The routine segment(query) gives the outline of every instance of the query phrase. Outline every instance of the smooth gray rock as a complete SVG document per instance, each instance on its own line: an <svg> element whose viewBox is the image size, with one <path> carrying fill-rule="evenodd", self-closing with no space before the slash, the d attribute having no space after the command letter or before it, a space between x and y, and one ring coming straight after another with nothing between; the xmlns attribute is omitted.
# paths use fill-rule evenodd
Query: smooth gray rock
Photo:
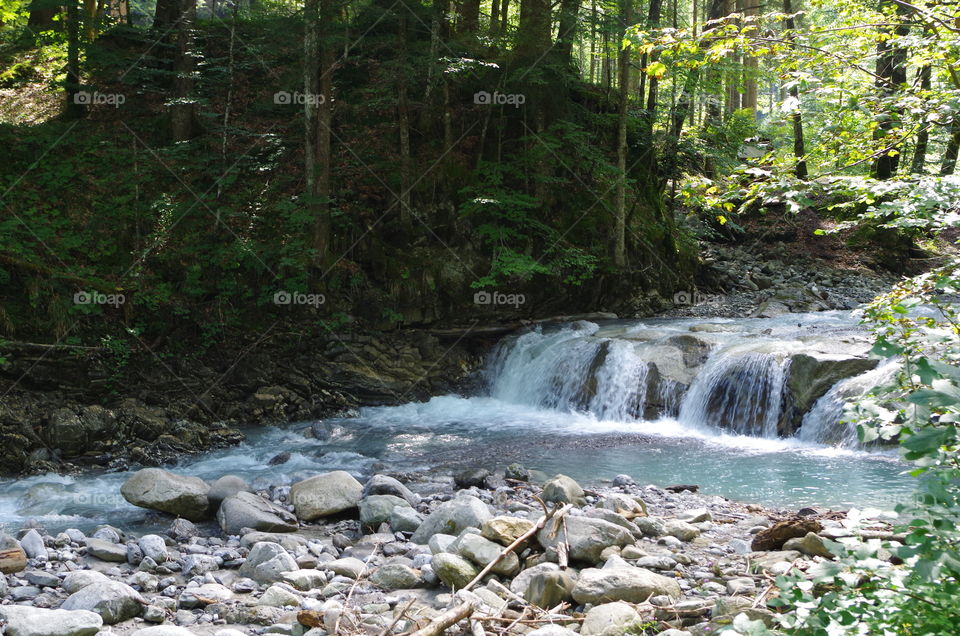
<svg viewBox="0 0 960 636"><path fill-rule="evenodd" d="M700 530L689 523L678 519L669 519L664 524L665 534L687 542L691 541L700 535Z"/></svg>
<svg viewBox="0 0 960 636"><path fill-rule="evenodd" d="M91 570L78 570L68 573L64 578L60 586L68 593L71 594L93 583L105 583L111 581L111 579L99 571Z"/></svg>
<svg viewBox="0 0 960 636"><path fill-rule="evenodd" d="M468 559L482 568L486 566L497 558L503 550L503 546L487 539L478 534L468 533L460 536L451 547L458 554ZM509 552L491 571L496 574L508 576L516 574L520 568L519 560L515 552Z"/></svg>
<svg viewBox="0 0 960 636"><path fill-rule="evenodd" d="M603 634L607 630L611 628L622 628L640 619L638 612L630 605L624 602L614 602L595 606L588 611L581 626L580 635L585 636L591 636Z"/></svg>
<svg viewBox="0 0 960 636"><path fill-rule="evenodd" d="M392 510L389 521L391 528L396 532L414 532L419 528L423 521L423 516L409 506L397 506Z"/></svg>
<svg viewBox="0 0 960 636"><path fill-rule="evenodd" d="M34 559L40 557L47 558L47 551L42 538L36 529L30 529L20 540L20 545L26 554L28 558Z"/></svg>
<svg viewBox="0 0 960 636"><path fill-rule="evenodd" d="M451 588L458 589L465 587L479 573L479 569L472 563L461 556L447 553L439 553L433 556L431 567L441 581Z"/></svg>
<svg viewBox="0 0 960 636"><path fill-rule="evenodd" d="M201 608L214 603L219 603L227 601L234 597L233 592L225 586L215 583L207 583L194 587L187 587L181 593L178 599L178 606L182 608L189 609Z"/></svg>
<svg viewBox="0 0 960 636"><path fill-rule="evenodd" d="M246 560L239 569L240 576L253 579L263 584L276 582L282 580L282 573L298 570L299 567L293 557L281 546L275 543L259 542L252 547Z"/></svg>
<svg viewBox="0 0 960 636"><path fill-rule="evenodd" d="M363 489L360 483L345 471L333 471L303 480L292 485L290 491L290 500L295 507L297 518L306 521L311 521L355 508L359 504Z"/></svg>
<svg viewBox="0 0 960 636"><path fill-rule="evenodd" d="M362 497L368 497L372 495L393 495L404 499L412 506L417 506L420 502L421 498L410 490L400 482L394 478L384 475L373 475L364 486L362 493Z"/></svg>
<svg viewBox="0 0 960 636"><path fill-rule="evenodd" d="M573 598L579 603L591 603L595 604L613 601L625 601L633 603L645 602L654 596L666 595L677 599L681 594L681 588L676 580L644 569L629 566L621 567L588 568L581 571L573 592Z"/></svg>
<svg viewBox="0 0 960 636"><path fill-rule="evenodd" d="M100 615L91 611L80 610L70 611L63 609L49 609L18 605L0 606L0 622L5 623L4 632L5 636L92 636L101 630L103 620Z"/></svg>
<svg viewBox="0 0 960 636"><path fill-rule="evenodd" d="M406 500L393 495L370 495L362 499L359 503L359 518L362 526L376 528L381 524L389 521L394 510L399 507L409 508L410 506Z"/></svg>
<svg viewBox="0 0 960 636"><path fill-rule="evenodd" d="M560 503L563 504L568 503L578 506L582 506L586 503L584 491L576 481L566 475L558 474L546 482L543 488L542 499L546 502Z"/></svg>
<svg viewBox="0 0 960 636"><path fill-rule="evenodd" d="M166 561L168 557L168 553L165 541L161 536L153 534L149 534L141 537L137 544L145 557L149 557L159 564Z"/></svg>
<svg viewBox="0 0 960 636"><path fill-rule="evenodd" d="M225 533L229 535L238 535L243 528L250 528L257 531L274 532L295 532L299 526L295 515L258 495L249 492L241 491L224 499L217 513L217 521Z"/></svg>
<svg viewBox="0 0 960 636"><path fill-rule="evenodd" d="M98 613L105 624L111 625L138 616L147 602L141 595L126 584L111 580L106 582L94 582L82 588L68 597L60 607L66 610L86 610Z"/></svg>
<svg viewBox="0 0 960 636"><path fill-rule="evenodd" d="M203 480L196 477L179 475L159 468L145 468L132 475L121 487L121 493L126 500L134 505L167 513L195 521L206 519L210 517L210 505L207 495L209 487Z"/></svg>
<svg viewBox="0 0 960 636"><path fill-rule="evenodd" d="M169 625L157 625L140 629L132 632L131 636L196 636L195 633L184 627Z"/></svg>
<svg viewBox="0 0 960 636"><path fill-rule="evenodd" d="M115 562L127 562L127 549L126 545L113 543L104 540L92 538L86 539L87 554L104 561Z"/></svg>
<svg viewBox="0 0 960 636"><path fill-rule="evenodd" d="M532 578L541 573L561 571L559 567L556 563L545 562L525 569L515 576L509 585L512 592L522 596L526 591Z"/></svg>
<svg viewBox="0 0 960 636"><path fill-rule="evenodd" d="M423 586L423 580L420 576L414 569L402 564L396 563L382 565L369 579L371 583L385 590L391 591L395 590L416 588Z"/></svg>
<svg viewBox="0 0 960 636"><path fill-rule="evenodd" d="M424 521L411 538L414 543L426 545L432 535L439 533L457 535L468 527L479 528L483 522L492 517L489 507L481 500L471 495L461 495L438 506Z"/></svg>
<svg viewBox="0 0 960 636"><path fill-rule="evenodd" d="M537 573L530 577L529 583L523 597L529 602L544 609L549 609L572 599L572 592L575 586L574 582L566 572L560 571L546 571Z"/></svg>
<svg viewBox="0 0 960 636"><path fill-rule="evenodd" d="M571 560L594 564L598 562L604 549L611 546L624 546L632 544L635 540L631 534L622 527L606 521L582 516L568 516L563 520L552 519L536 536L544 548L553 549L562 541L566 540L570 547L569 556Z"/></svg>
<svg viewBox="0 0 960 636"><path fill-rule="evenodd" d="M230 475L228 474L220 477L211 484L207 494L208 498L213 505L218 505L226 499L241 492L251 492L251 488L247 481L236 475Z"/></svg>

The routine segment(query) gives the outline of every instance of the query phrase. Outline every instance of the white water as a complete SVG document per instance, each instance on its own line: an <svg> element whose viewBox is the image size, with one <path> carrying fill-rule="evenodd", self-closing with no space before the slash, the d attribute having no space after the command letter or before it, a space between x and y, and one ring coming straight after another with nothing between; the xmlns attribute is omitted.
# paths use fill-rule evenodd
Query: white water
<svg viewBox="0 0 960 636"><path fill-rule="evenodd" d="M240 474L259 488L287 484L318 472L343 468L362 479L377 472L450 472L470 465L499 469L514 461L550 474L561 472L590 483L627 472L641 483L698 483L705 492L782 507L870 505L888 509L909 497L914 485L893 453L864 452L842 441L832 446L829 431L839 431L837 405L866 391L875 377L868 374L839 383L810 410L799 436L781 440L776 433L786 369L785 354L829 341L865 339L848 313L834 312L769 320L685 320L575 324L567 327L532 331L504 341L492 355L486 370L489 390L481 396L441 396L422 403L362 409L357 417L329 420L334 435L325 442L303 436L306 425L249 429L246 444L186 459L173 470L211 480L228 473ZM153 527L167 523L163 518L129 505L118 494L128 472L77 477L50 475L0 483L0 526L15 528L32 518L52 529L108 522L127 527ZM692 333L710 343L703 368L691 371L667 344ZM679 375L688 374L685 382L659 379L650 362ZM274 454L291 451L291 460L277 467L267 464Z"/></svg>

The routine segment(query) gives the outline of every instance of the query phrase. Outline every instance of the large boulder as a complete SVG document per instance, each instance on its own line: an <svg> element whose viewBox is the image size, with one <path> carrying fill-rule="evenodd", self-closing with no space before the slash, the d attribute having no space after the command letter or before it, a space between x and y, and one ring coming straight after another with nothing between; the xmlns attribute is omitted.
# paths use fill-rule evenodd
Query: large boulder
<svg viewBox="0 0 960 636"><path fill-rule="evenodd" d="M299 526L295 515L258 495L242 491L227 497L221 504L217 514L218 523L225 533L229 535L239 535L242 528L250 528L257 531L272 532L295 532Z"/></svg>
<svg viewBox="0 0 960 636"><path fill-rule="evenodd" d="M134 505L167 513L194 521L206 519L210 517L210 503L208 497L209 486L203 480L196 477L179 475L159 468L146 468L135 473L121 487L121 494L129 502Z"/></svg>
<svg viewBox="0 0 960 636"><path fill-rule="evenodd" d="M99 614L105 624L111 625L138 616L147 602L141 595L128 585L113 580L104 582L95 582L85 586L68 597L60 607L64 610L87 610Z"/></svg>
<svg viewBox="0 0 960 636"><path fill-rule="evenodd" d="M94 612L83 610L70 611L62 609L48 609L17 605L0 606L0 622L5 623L4 632L5 636L92 636L101 630L103 623L101 616Z"/></svg>
<svg viewBox="0 0 960 636"><path fill-rule="evenodd" d="M575 586L574 582L566 572L560 571L543 571L535 574L531 577L523 597L532 604L545 609L553 608L562 602L566 602L572 599L572 592Z"/></svg>
<svg viewBox="0 0 960 636"><path fill-rule="evenodd" d="M253 579L260 583L265 584L277 582L283 580L282 573L298 570L299 567L293 557L279 544L267 542L257 542L251 549L245 561L239 569L240 576Z"/></svg>
<svg viewBox="0 0 960 636"><path fill-rule="evenodd" d="M676 580L641 568L626 566L614 566L616 567L590 568L582 570L572 594L577 603L589 603L596 604L614 601L625 601L633 603L645 602L654 596L666 595L677 599L681 594L681 588Z"/></svg>
<svg viewBox="0 0 960 636"><path fill-rule="evenodd" d="M443 503L434 510L424 521L410 539L416 544L427 544L431 536L439 533L457 535L468 527L479 528L484 522L492 517L489 507L481 500L471 495L460 495L454 499Z"/></svg>
<svg viewBox="0 0 960 636"><path fill-rule="evenodd" d="M364 487L346 471L335 471L312 477L293 484L290 491L290 498L295 508L297 517L304 521L311 521L358 507Z"/></svg>
<svg viewBox="0 0 960 636"><path fill-rule="evenodd" d="M481 526L481 535L489 540L494 541L504 546L508 546L514 541L521 536L534 528L535 522L531 520L517 517L503 516L497 516L483 522Z"/></svg>
<svg viewBox="0 0 960 636"><path fill-rule="evenodd" d="M61 583L61 587L69 594L76 592L85 587L94 583L102 583L109 582L111 579L101 572L94 570L77 570L67 574Z"/></svg>
<svg viewBox="0 0 960 636"><path fill-rule="evenodd" d="M877 360L863 356L840 353L808 351L791 356L786 387L789 408L780 424L779 433L784 436L792 436L800 426L803 416L809 411L816 401L838 382L844 379L865 373L876 366Z"/></svg>
<svg viewBox="0 0 960 636"><path fill-rule="evenodd" d="M598 562L604 549L611 546L624 546L632 544L635 540L629 531L622 527L604 520L581 516L568 516L564 519L553 519L536 535L543 548L555 550L558 544L565 541L569 544L569 557L573 560L594 564Z"/></svg>
<svg viewBox="0 0 960 636"><path fill-rule="evenodd" d="M465 533L457 539L452 548L456 553L468 559L482 568L497 559L502 551L503 547L475 533ZM520 566L519 559L514 552L510 552L500 561L495 565L491 571L496 574L511 576L519 572Z"/></svg>
<svg viewBox="0 0 960 636"><path fill-rule="evenodd" d="M9 574L19 572L26 568L27 562L27 556L20 543L12 536L0 533L0 574Z"/></svg>
<svg viewBox="0 0 960 636"><path fill-rule="evenodd" d="M213 505L217 505L229 497L242 492L252 492L250 485L242 478L236 475L230 475L228 474L220 477L211 484L208 493L208 498Z"/></svg>
<svg viewBox="0 0 960 636"><path fill-rule="evenodd" d="M415 588L423 586L423 580L416 570L400 563L390 563L380 567L369 579L371 583L385 590L392 591L394 590Z"/></svg>

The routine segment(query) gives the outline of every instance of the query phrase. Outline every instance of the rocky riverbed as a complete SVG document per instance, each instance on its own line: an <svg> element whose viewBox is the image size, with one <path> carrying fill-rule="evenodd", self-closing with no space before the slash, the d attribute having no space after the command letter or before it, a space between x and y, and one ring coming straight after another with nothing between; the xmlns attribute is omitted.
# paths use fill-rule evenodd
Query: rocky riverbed
<svg viewBox="0 0 960 636"><path fill-rule="evenodd" d="M375 475L363 485L344 471L318 474L298 482L254 492L241 476L225 475L212 483L151 467L135 473L115 495L169 519L165 532L138 535L106 524L86 533L72 528L53 536L28 524L14 536L0 535L0 619L8 636L91 636L98 633L145 636L271 634L322 636L326 634L452 634L611 635L625 633L712 634L742 614L775 626L775 615L766 605L776 592L772 577L790 570L803 571L832 556L825 540L854 535L843 514L811 509L796 511L769 509L696 493L696 486L659 487L637 484L626 474L586 489L564 475L548 477L513 464L500 474L469 469L453 476L405 475L405 484L388 475ZM877 520L858 532L874 538L893 535L886 524Z"/></svg>

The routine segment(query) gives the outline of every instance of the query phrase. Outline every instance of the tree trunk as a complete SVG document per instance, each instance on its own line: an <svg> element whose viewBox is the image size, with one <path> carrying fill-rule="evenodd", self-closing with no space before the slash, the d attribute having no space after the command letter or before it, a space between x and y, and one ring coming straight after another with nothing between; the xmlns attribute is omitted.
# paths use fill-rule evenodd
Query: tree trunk
<svg viewBox="0 0 960 636"><path fill-rule="evenodd" d="M906 82L907 49L897 44L893 44L887 39L881 39L877 44L876 86L881 96L892 99ZM894 147L877 157L873 167L873 176L877 179L884 180L895 176L899 165L900 152L898 147ZM900 126L902 114L902 108L890 108L876 130L875 139L884 140ZM895 37L902 37L909 34L909 26L903 23L904 15L904 8L898 2L896 15L900 22L889 34Z"/></svg>
<svg viewBox="0 0 960 636"><path fill-rule="evenodd" d="M509 16L510 0L502 0L501 13L501 22L499 30L499 34L506 34L508 29L509 23Z"/></svg>
<svg viewBox="0 0 960 636"><path fill-rule="evenodd" d="M951 127L951 135L946 147L944 155L942 160L940 174L942 176L949 176L954 174L960 151L960 121L955 120Z"/></svg>
<svg viewBox="0 0 960 636"><path fill-rule="evenodd" d="M491 0L491 8L489 30L490 37L495 37L498 35L500 28L500 0Z"/></svg>
<svg viewBox="0 0 960 636"><path fill-rule="evenodd" d="M169 29L176 23L179 18L181 9L181 0L157 0L152 28L156 31L165 31Z"/></svg>
<svg viewBox="0 0 960 636"><path fill-rule="evenodd" d="M196 9L195 0L180 0L179 18L176 31L176 56L174 62L175 77L173 87L174 103L171 107L171 126L172 138L174 142L186 141L192 138L195 132L195 105L191 95L194 83L192 75L195 68L193 45L193 27Z"/></svg>
<svg viewBox="0 0 960 636"><path fill-rule="evenodd" d="M55 18L61 7L55 7L47 6L46 0L32 0L30 7L28 21L27 25L29 33L36 35L43 31L53 30L56 27Z"/></svg>
<svg viewBox="0 0 960 636"><path fill-rule="evenodd" d="M312 244L320 262L326 262L331 238L331 228L329 211L331 192L331 163L332 85L335 45L333 41L335 9L332 0L307 0L305 4L304 70L305 160L306 191L314 211Z"/></svg>
<svg viewBox="0 0 960 636"><path fill-rule="evenodd" d="M397 75L398 83L398 113L400 156L400 173L401 179L399 196L400 216L403 226L409 229L411 212L409 191L410 185L411 161L409 115L407 88L408 83L407 62L407 12L405 8L399 12L398 27L398 54L399 62Z"/></svg>
<svg viewBox="0 0 960 636"><path fill-rule="evenodd" d="M742 108L751 110L756 118L758 103L758 86L757 82L758 66L758 58L747 53L744 53L742 57L744 68L744 90L742 98ZM744 12L747 17L754 17L760 14L763 6L759 2L759 0L745 0ZM748 27L751 33L756 33L756 29L752 27Z"/></svg>
<svg viewBox="0 0 960 636"><path fill-rule="evenodd" d="M630 93L630 59L631 49L627 47L620 47L618 63L619 87L618 123L617 132L617 151L618 182L616 188L616 195L613 259L615 267L622 268L626 266L626 248L625 244L626 222L627 141L628 105ZM619 34L621 41L627 25L631 24L632 16L632 0L620 0L622 28Z"/></svg>
<svg viewBox="0 0 960 636"><path fill-rule="evenodd" d="M560 7L558 36L555 47L559 64L566 68L571 66L572 47L578 35L580 0L561 0Z"/></svg>
<svg viewBox="0 0 960 636"><path fill-rule="evenodd" d="M480 0L462 0L457 23L457 33L462 36L471 35L477 35L479 28L479 20Z"/></svg>
<svg viewBox="0 0 960 636"><path fill-rule="evenodd" d="M82 117L86 110L80 98L80 64L79 60L80 16L79 0L67 0L67 13L68 57L66 71L65 93L66 101L65 116L71 119Z"/></svg>
<svg viewBox="0 0 960 636"><path fill-rule="evenodd" d="M515 51L518 59L525 62L533 63L540 59L549 50L551 43L551 5L550 0L521 0L520 9L520 23Z"/></svg>
<svg viewBox="0 0 960 636"><path fill-rule="evenodd" d="M649 77L648 81L649 85L647 99L647 114L651 131L656 120L657 113L658 81L657 77ZM660 24L662 8L662 0L650 0L648 15L648 29L654 31L660 28ZM649 62L652 63L657 61L659 57L659 53L655 50L649 55Z"/></svg>
<svg viewBox="0 0 960 636"><path fill-rule="evenodd" d="M915 150L912 162L911 169L911 174L922 174L925 172L926 162L929 140L929 128L925 125L918 133ZM931 90L932 66L928 63L923 66L919 69L920 83L920 89L923 93Z"/></svg>
<svg viewBox="0 0 960 636"><path fill-rule="evenodd" d="M708 126L720 127L722 112L720 99L716 93L717 90L722 90L722 78L717 70L709 70L706 76L706 85L704 93L706 101L706 122ZM715 20L723 18L726 4L725 0L711 0L708 19ZM706 24L703 29L704 34L717 27L713 24Z"/></svg>
<svg viewBox="0 0 960 636"><path fill-rule="evenodd" d="M794 155L798 161L795 167L795 175L800 179L806 179L808 175L807 165L805 159L805 148L804 131L799 99L799 88L795 83L789 91L790 96L796 101L796 109L789 115L792 123L794 142ZM785 14L790 17L786 18L785 26L789 33L788 38L792 41L796 27L791 0L783 0L783 9Z"/></svg>
<svg viewBox="0 0 960 636"><path fill-rule="evenodd" d="M96 39L98 31L98 19L97 0L83 0L84 26L85 37L87 41L92 41Z"/></svg>

